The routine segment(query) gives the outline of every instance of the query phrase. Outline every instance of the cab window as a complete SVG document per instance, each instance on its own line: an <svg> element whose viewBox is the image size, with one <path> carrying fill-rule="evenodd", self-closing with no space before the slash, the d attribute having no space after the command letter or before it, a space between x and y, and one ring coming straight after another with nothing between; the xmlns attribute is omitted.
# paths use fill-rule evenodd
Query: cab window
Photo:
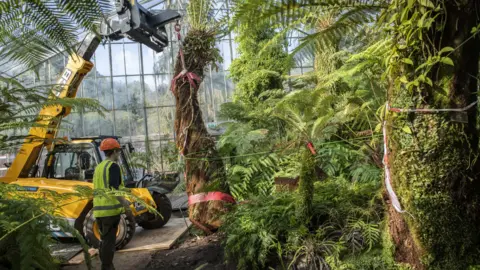
<svg viewBox="0 0 480 270"><path fill-rule="evenodd" d="M93 178L93 173L98 163L93 145L89 144L80 144L76 145L57 145L52 154L47 158L51 160L45 160L47 171L46 173L48 178L52 178L70 180L74 180L91 181Z"/></svg>

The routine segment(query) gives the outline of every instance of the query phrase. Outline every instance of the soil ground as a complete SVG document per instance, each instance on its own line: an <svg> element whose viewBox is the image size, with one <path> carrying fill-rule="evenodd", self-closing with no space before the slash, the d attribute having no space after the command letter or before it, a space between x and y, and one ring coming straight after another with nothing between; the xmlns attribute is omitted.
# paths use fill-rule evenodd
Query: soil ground
<svg viewBox="0 0 480 270"><path fill-rule="evenodd" d="M146 269L152 270L157 269L182 270L198 270L202 269L207 270L232 270L237 269L233 266L224 264L223 248L221 245L221 237L218 233L208 236L194 236L187 234L174 248L169 250L155 251L128 252L116 253L114 259L114 265L117 270ZM87 268L83 263L82 265L66 266L61 268L67 270L82 270ZM93 269L101 269L100 261L97 255L92 260Z"/></svg>
<svg viewBox="0 0 480 270"><path fill-rule="evenodd" d="M218 234L214 234L206 237L189 237L177 247L171 250L160 251L152 255L151 260L144 269L164 269L187 270L205 269L218 270L235 270L236 268L232 265L227 265L224 261L224 255L223 248L221 245L221 236Z"/></svg>

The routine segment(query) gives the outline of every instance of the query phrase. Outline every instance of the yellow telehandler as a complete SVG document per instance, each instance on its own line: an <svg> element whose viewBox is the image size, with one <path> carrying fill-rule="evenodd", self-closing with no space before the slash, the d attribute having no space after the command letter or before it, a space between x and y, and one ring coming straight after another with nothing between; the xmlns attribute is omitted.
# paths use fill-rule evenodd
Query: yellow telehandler
<svg viewBox="0 0 480 270"><path fill-rule="evenodd" d="M35 197L53 191L60 193L73 193L76 186L86 186L92 188L93 169L105 158L98 145L103 138L112 136L103 136L73 139L58 143L56 137L61 120L70 113L71 108L58 105L45 107L39 112L38 127L32 127L15 158L9 166L6 174L0 182L18 185L20 191ZM74 98L81 82L88 72L94 67L90 60L102 39L117 40L125 37L145 45L159 53L169 44L165 25L180 18L177 12L169 10L154 14L138 4L137 0L115 0L116 12L108 16L99 26L100 37L90 32L81 43L76 54L70 56L68 63L52 92L58 98ZM126 186L130 188L132 193L160 212L164 218L153 215L138 202L132 201L130 205L131 213L122 215L117 234L116 245L118 249L122 248L132 239L137 224L146 229L160 228L168 222L172 209L171 203L165 194L172 190L178 181L171 181L161 186L156 177L145 175L139 179L130 163L130 155L133 148L131 144L122 144L121 167L124 173ZM59 209L59 215L64 218L81 233L93 247L98 247L100 238L98 226L92 214L92 198L73 201ZM50 227L54 236L72 237L72 235L61 232L58 228Z"/></svg>

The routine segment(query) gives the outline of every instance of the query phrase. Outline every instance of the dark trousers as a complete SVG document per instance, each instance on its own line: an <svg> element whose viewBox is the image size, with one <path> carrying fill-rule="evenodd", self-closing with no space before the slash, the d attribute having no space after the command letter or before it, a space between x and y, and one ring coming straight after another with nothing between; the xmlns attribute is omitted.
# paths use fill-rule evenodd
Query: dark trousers
<svg viewBox="0 0 480 270"><path fill-rule="evenodd" d="M100 257L102 265L101 270L114 270L113 261L115 250L116 234L120 220L120 215L117 216L103 217L96 218L99 226L101 236L101 240L99 252Z"/></svg>

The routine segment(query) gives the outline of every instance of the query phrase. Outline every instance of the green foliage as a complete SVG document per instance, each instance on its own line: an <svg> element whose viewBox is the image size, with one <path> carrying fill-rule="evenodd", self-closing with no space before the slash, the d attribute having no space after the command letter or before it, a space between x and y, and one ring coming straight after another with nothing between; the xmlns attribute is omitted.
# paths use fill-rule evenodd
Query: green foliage
<svg viewBox="0 0 480 270"><path fill-rule="evenodd" d="M358 256L353 256L343 261L332 268L332 270L408 270L409 268L398 265L394 262L393 258L388 258L382 255L381 249L377 248L377 249L367 252Z"/></svg>
<svg viewBox="0 0 480 270"><path fill-rule="evenodd" d="M282 89L283 75L290 69L291 64L281 42L270 46L261 51L275 35L275 29L271 23L261 23L251 24L247 22L241 22L233 26L237 34L235 40L238 44L238 51L241 55L234 60L230 66L230 76L237 85L234 97L234 101L242 103L251 108L255 108L259 103L268 99L273 93L274 97L276 92L282 93L276 90ZM249 16L254 17L258 14L254 11L250 11ZM236 7L234 6L232 11L236 12Z"/></svg>
<svg viewBox="0 0 480 270"><path fill-rule="evenodd" d="M283 29L276 35L281 36L292 30L301 32L304 36L298 46L293 50L292 55L299 54L299 59L307 57L311 57L317 53L322 51L334 44L336 44L346 36L353 34L361 33L361 29L370 23L374 21L376 13L387 5L388 1L380 0L364 1L360 0L356 1L332 0L327 1L319 0L296 0L285 3L273 0L263 1L246 0L244 1L238 1L233 20L236 23L244 23L249 27L258 24L272 24L276 28ZM281 41L275 36L268 45L275 44L281 44ZM256 16L250 16L253 12Z"/></svg>
<svg viewBox="0 0 480 270"><path fill-rule="evenodd" d="M273 266L278 260L285 266L306 264L310 266L314 264L326 266L330 265L328 258L346 259L355 254L378 246L380 239L380 231L377 224L382 218L382 210L381 201L377 198L373 200L379 187L377 184L354 184L341 179L334 179L323 182L316 183L313 197L312 224L313 232L304 226L305 222L297 213L296 203L300 195L296 193L277 193L273 195L258 198L246 204L238 205L233 212L226 216L225 225L223 229L227 234L225 245L225 250L229 260L237 261L239 269L262 269L267 265Z"/></svg>
<svg viewBox="0 0 480 270"><path fill-rule="evenodd" d="M227 164L228 182L232 195L239 200L243 200L253 196L270 194L273 190L273 184L276 165L280 160L278 155L269 151L269 141L270 137L267 129L253 130L249 124L233 123L229 127L219 140L218 145L221 154L228 155L232 155L230 158L225 160Z"/></svg>
<svg viewBox="0 0 480 270"><path fill-rule="evenodd" d="M83 238L76 230L63 220L56 216L57 210L64 205L70 203L73 198L79 199L88 197L89 192L81 189L75 193L58 194L54 192L46 191L45 197L35 196L18 191L19 186L11 184L0 184L0 219L1 217L0 227L0 265L12 269L59 269L58 262L51 254L49 246L53 241L49 227L52 226L58 226L65 232L71 233L80 240L86 259L87 267L91 267L86 244Z"/></svg>
<svg viewBox="0 0 480 270"><path fill-rule="evenodd" d="M282 79L279 73L273 71L267 70L257 70L252 72L248 75L247 79L239 80L236 86L235 101L243 102L249 105L254 105L264 101L269 98L276 97L280 97L283 95L282 86Z"/></svg>
<svg viewBox="0 0 480 270"><path fill-rule="evenodd" d="M478 263L478 218L472 214L478 212L478 193L469 191L476 188L476 163L478 148L478 129L468 127L477 121L475 116L469 118L469 125L453 121L448 114L437 113L428 115L414 114L388 114L390 142L392 150L392 167L394 184L402 205L414 218L406 217L410 234L422 251L421 263L428 269L466 269L470 265ZM443 108L462 107L471 102L478 89L476 80L472 82L465 78L467 73L478 74L478 43L468 43L475 38L468 27L478 24L478 18L473 10L477 9L476 3L468 1L453 2L435 1L402 0L393 2L382 16L381 25L392 38L388 56L385 60L386 74L390 80L389 99L391 107L410 108ZM448 22L460 20L469 21L468 26L460 30L455 30ZM471 67L468 62L475 63Z"/></svg>
<svg viewBox="0 0 480 270"><path fill-rule="evenodd" d="M187 9L188 18L187 16L188 23L193 30L208 31L212 29L213 23L211 19L207 14L213 9L214 1L208 0L192 0L188 2Z"/></svg>
<svg viewBox="0 0 480 270"><path fill-rule="evenodd" d="M266 197L252 198L251 203L239 206L225 221L227 234L226 251L230 259L236 258L241 269L262 269L278 262L282 268L303 267L310 269L330 269L340 261L378 247L381 238L379 224L382 219L381 202L375 193L380 187L381 145L376 128L380 122L379 109L384 103L385 85L380 79L383 58L388 46L384 44L376 44L380 35L374 31L373 40L362 40L362 44L339 51L341 41L346 44L346 39L324 40L323 46L316 44L317 48L329 48L323 52L317 51L314 72L297 78L292 85L301 87L291 93L276 96L272 83L275 73L261 69L251 70L246 63L260 59L269 62L269 58L262 58L267 50L282 43L276 40L284 31L272 35L271 29L277 27L268 20L256 25L247 17L239 19L240 29L259 28L269 26L265 36L258 35L253 42L245 42L244 48L257 50L237 65L232 73L234 79L239 78L237 95L244 98L222 106L222 116L237 121L229 126L220 140L221 147L233 157L230 185L246 190L253 186L250 176L255 160L239 167L240 154L234 151L247 152L251 149L257 152L273 150L279 157L272 171L274 176L301 177L298 192L288 194L272 193ZM237 7L242 12L257 12L256 18L264 16L258 6L268 7L269 2L263 4L257 1L242 1ZM341 13L318 12L310 8L308 18L318 23L314 16L333 19L342 17ZM317 154L313 156L304 146L309 141L314 143ZM322 173L329 175L327 182L318 182ZM269 131L262 136L250 138L260 130ZM249 5L257 5L257 9L241 9ZM280 212L279 203L284 203L284 212ZM267 93L269 98L263 99L262 93ZM351 29L360 29L354 24ZM285 11L293 7L285 6Z"/></svg>
<svg viewBox="0 0 480 270"><path fill-rule="evenodd" d="M0 150L4 150L10 147L15 146L22 142L25 136L16 134L21 134L31 127L46 128L45 124L40 123L39 120L58 120L51 116L39 115L38 111L47 107L54 108L57 106L63 106L67 108L72 108L72 110L90 110L102 114L103 109L100 105L98 101L84 98L58 98L51 94L51 85L29 88L25 87L15 79L0 78ZM41 140L44 138L31 138L34 140Z"/></svg>
<svg viewBox="0 0 480 270"><path fill-rule="evenodd" d="M102 9L108 9L111 5L110 1L104 0L87 0L71 1L63 0L59 1L47 0L29 0L25 1L15 0L10 1L3 1L0 5L0 43L3 47L0 50L0 58L12 62L17 62L25 65L29 68L33 68L37 64L54 54L59 53L65 50L70 54L74 52L74 47L77 42L77 36L81 29L96 31L96 25L103 17Z"/></svg>
<svg viewBox="0 0 480 270"><path fill-rule="evenodd" d="M59 269L58 261L51 254L50 245L53 241L50 230L50 226L57 226L64 232L70 233L79 240L82 246L88 268L91 269L88 248L82 235L74 228L69 225L59 214L60 209L65 206L79 201L91 199L94 193L90 187L78 186L72 192L60 193L50 190L43 190L35 192L27 192L21 191L21 186L13 184L0 184L0 265L9 269ZM159 215L158 211L133 194L128 188L121 190L95 190L95 196L123 197L139 203L154 214Z"/></svg>

